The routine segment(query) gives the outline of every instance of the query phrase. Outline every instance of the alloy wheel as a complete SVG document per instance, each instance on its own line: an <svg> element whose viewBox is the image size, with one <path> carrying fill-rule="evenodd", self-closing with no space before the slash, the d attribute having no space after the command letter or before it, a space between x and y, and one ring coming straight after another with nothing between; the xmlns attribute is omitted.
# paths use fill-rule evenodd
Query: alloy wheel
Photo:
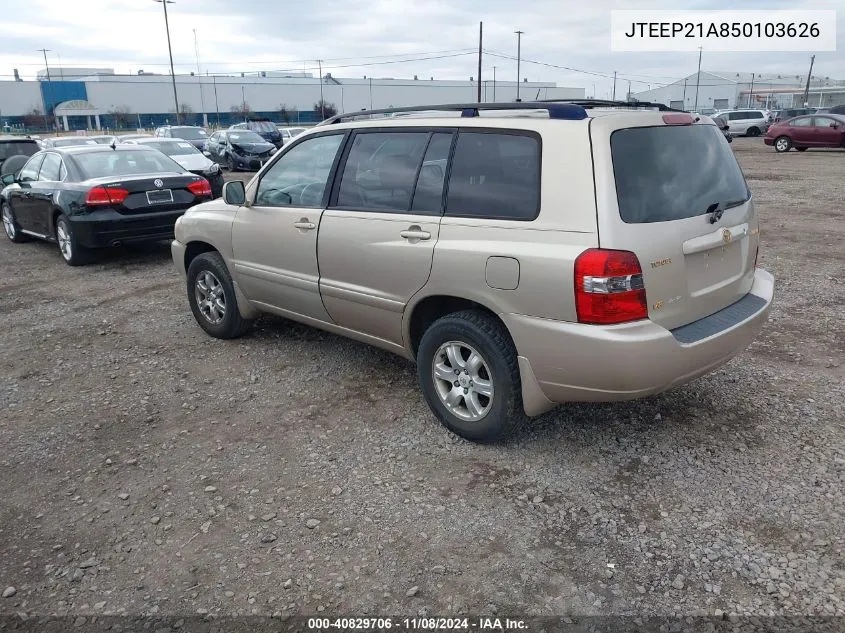
<svg viewBox="0 0 845 633"><path fill-rule="evenodd" d="M8 205L3 205L2 212L2 220L5 231L10 240L14 240L17 233L13 217L12 216L11 211Z"/></svg>
<svg viewBox="0 0 845 633"><path fill-rule="evenodd" d="M64 223L60 223L57 227L57 239L61 254L66 261L71 261L73 254L72 250L71 235Z"/></svg>
<svg viewBox="0 0 845 633"><path fill-rule="evenodd" d="M199 273L196 278L195 285L195 299L201 313L206 320L211 324L216 325L222 322L226 315L226 303L224 289L220 281L212 272L206 270Z"/></svg>
<svg viewBox="0 0 845 633"><path fill-rule="evenodd" d="M445 407L458 418L472 422L481 420L491 409L494 394L493 377L488 364L478 351L466 343L458 341L450 341L441 345L434 356L431 371L436 391Z"/></svg>

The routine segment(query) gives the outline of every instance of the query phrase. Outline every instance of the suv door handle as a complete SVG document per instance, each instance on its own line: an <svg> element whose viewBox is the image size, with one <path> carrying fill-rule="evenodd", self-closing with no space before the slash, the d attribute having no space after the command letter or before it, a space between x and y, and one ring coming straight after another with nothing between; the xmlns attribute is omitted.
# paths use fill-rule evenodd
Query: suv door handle
<svg viewBox="0 0 845 633"><path fill-rule="evenodd" d="M420 227L415 226L408 229L400 232L400 236L405 239L412 240L429 240L431 236L430 232L420 230Z"/></svg>
<svg viewBox="0 0 845 633"><path fill-rule="evenodd" d="M295 228L303 230L312 230L316 228L316 224L311 222L306 218L303 218L299 221L294 223Z"/></svg>

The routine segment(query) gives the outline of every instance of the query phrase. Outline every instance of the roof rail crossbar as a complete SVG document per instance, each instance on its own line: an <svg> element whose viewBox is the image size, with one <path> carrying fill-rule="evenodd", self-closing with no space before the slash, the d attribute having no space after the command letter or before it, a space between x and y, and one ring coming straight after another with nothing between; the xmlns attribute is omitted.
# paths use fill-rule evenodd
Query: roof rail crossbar
<svg viewBox="0 0 845 633"><path fill-rule="evenodd" d="M338 123L372 115L423 112L460 112L462 117L479 117L481 111L547 110L550 119L573 120L580 120L588 117L586 110L578 103L567 103L534 101L532 102L481 103L431 105L365 110L338 114L316 125L320 126Z"/></svg>
<svg viewBox="0 0 845 633"><path fill-rule="evenodd" d="M578 105L586 109L593 108L597 108L618 107L635 109L640 108L656 108L661 111L672 112L683 112L685 111L673 108L661 103L640 101L602 100L600 99L551 99L539 101L546 103L556 103Z"/></svg>

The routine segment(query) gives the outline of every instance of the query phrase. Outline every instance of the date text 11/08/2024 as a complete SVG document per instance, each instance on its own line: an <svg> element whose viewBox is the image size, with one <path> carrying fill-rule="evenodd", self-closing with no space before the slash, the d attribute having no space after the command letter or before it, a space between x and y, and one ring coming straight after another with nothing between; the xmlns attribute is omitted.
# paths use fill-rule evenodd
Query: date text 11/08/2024
<svg viewBox="0 0 845 633"><path fill-rule="evenodd" d="M450 631L485 630L527 630L527 624L524 620L518 619L489 617L469 618L451 618L418 617L414 618L309 618L307 624L309 630L314 631L344 630L351 631L357 630L400 631Z"/></svg>

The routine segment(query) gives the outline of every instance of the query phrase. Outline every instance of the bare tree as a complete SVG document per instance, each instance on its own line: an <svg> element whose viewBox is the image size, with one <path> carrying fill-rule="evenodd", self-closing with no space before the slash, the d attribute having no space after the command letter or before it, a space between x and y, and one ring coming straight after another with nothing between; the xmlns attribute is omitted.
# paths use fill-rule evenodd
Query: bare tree
<svg viewBox="0 0 845 633"><path fill-rule="evenodd" d="M251 111L250 107L248 103L244 101L244 102L232 106L230 110L232 114L240 118L245 118Z"/></svg>
<svg viewBox="0 0 845 633"><path fill-rule="evenodd" d="M324 120L332 117L338 114L338 112L335 104L329 103L322 99L314 104L314 111L318 119Z"/></svg>
<svg viewBox="0 0 845 633"><path fill-rule="evenodd" d="M281 104L279 107L279 116L281 121L287 125L290 125L292 117L292 114L286 104Z"/></svg>
<svg viewBox="0 0 845 633"><path fill-rule="evenodd" d="M181 105L180 103L180 113L185 114L194 114L195 112L191 105L186 103L182 103Z"/></svg>
<svg viewBox="0 0 845 633"><path fill-rule="evenodd" d="M111 109L109 113L112 117L115 127L121 128L125 128L130 126L132 120L130 107L125 105L116 106Z"/></svg>
<svg viewBox="0 0 845 633"><path fill-rule="evenodd" d="M44 126L44 115L42 110L38 107L34 105L23 117L23 123L26 128L39 128Z"/></svg>

